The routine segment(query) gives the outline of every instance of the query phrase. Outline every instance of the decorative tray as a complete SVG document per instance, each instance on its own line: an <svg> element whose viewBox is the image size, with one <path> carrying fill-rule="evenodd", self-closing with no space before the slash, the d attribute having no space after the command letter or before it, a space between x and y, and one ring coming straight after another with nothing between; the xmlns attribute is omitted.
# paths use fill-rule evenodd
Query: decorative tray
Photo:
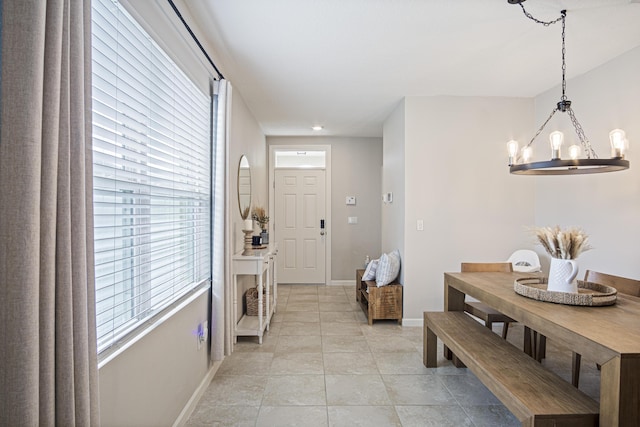
<svg viewBox="0 0 640 427"><path fill-rule="evenodd" d="M514 289L517 294L536 300L566 305L587 306L606 306L615 304L617 297L617 290L612 287L595 283L578 280L578 293L567 293L547 290L547 278L533 277L525 278L516 279L514 285Z"/></svg>

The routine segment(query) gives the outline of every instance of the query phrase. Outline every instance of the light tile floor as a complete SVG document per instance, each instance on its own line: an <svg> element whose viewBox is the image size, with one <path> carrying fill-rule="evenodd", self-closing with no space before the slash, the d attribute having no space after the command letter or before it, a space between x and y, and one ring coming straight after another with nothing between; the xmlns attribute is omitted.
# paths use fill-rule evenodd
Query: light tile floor
<svg viewBox="0 0 640 427"><path fill-rule="evenodd" d="M470 371L454 367L440 355L439 368L425 368L422 362L422 327L400 327L394 321L376 321L371 327L355 299L355 287L280 285L278 289L278 310L274 317L269 331L260 346L255 337L240 337L233 353L224 360L207 390L188 421L188 426L359 426L520 426L519 422ZM548 339L547 357L542 364L569 381L571 369L571 352ZM583 357L580 389L598 401L599 395L599 374L594 364ZM520 347L522 343L523 327L517 324L510 327L509 341Z"/></svg>

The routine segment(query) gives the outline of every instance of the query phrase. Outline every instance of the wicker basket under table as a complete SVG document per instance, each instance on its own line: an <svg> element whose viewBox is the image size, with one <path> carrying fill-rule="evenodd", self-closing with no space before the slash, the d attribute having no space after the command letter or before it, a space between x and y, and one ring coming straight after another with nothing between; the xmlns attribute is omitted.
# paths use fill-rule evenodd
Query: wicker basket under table
<svg viewBox="0 0 640 427"><path fill-rule="evenodd" d="M258 291L256 287L248 289L245 293L246 314L249 316L258 316ZM266 316L266 298L264 298L264 290L263 292L263 316Z"/></svg>

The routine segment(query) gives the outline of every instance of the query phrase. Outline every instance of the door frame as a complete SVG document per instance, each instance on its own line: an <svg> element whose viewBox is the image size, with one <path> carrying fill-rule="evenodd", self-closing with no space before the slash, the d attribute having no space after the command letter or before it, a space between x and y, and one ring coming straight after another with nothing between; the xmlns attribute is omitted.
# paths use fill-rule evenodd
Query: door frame
<svg viewBox="0 0 640 427"><path fill-rule="evenodd" d="M307 145L303 144L297 145L279 145L269 145L268 171L269 177L268 193L269 201L269 217L275 219L275 211L274 207L275 199L274 191L275 185L275 151L325 151L326 155L325 174L325 219L326 223L325 260L325 285L331 284L331 253L332 231L331 204L331 145ZM272 230L275 239L275 226Z"/></svg>

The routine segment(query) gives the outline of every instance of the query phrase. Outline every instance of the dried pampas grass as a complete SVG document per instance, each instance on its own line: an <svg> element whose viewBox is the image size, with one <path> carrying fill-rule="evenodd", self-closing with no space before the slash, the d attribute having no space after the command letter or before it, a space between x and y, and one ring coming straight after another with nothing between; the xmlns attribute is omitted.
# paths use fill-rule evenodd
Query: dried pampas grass
<svg viewBox="0 0 640 427"><path fill-rule="evenodd" d="M553 258L566 259L576 259L582 253L592 248L589 243L587 234L581 228L575 227L571 227L564 230L557 226L553 227L542 227L534 228L533 231L538 241Z"/></svg>
<svg viewBox="0 0 640 427"><path fill-rule="evenodd" d="M269 221L269 217L266 212L265 208L264 208L260 206L257 206L253 208L252 217L252 219L258 222L261 228L261 229L266 230L266 227Z"/></svg>

